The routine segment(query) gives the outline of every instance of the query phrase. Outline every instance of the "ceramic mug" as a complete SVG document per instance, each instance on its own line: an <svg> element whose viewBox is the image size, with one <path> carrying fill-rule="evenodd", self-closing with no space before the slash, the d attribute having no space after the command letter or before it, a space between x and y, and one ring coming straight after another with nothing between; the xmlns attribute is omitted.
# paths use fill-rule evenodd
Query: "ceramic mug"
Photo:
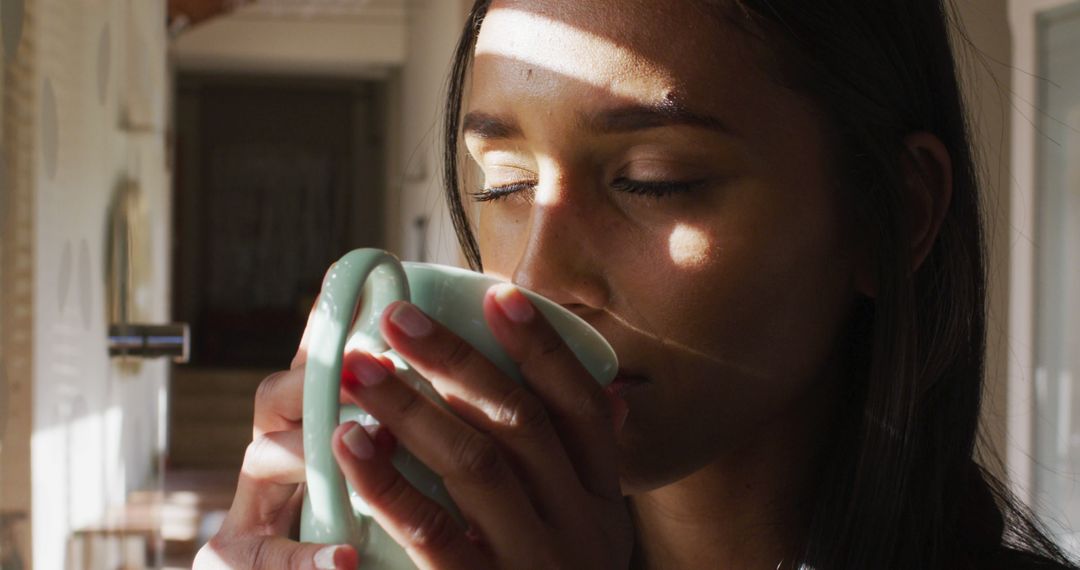
<svg viewBox="0 0 1080 570"><path fill-rule="evenodd" d="M356 421L365 426L378 423L357 406L341 406L339 393L343 356L346 350L356 348L387 356L395 362L397 376L437 403L446 405L431 386L388 347L378 330L380 315L387 306L396 300L408 300L473 346L509 377L522 383L521 373L487 327L481 302L488 288L503 281L496 278L460 268L421 263L401 262L390 253L376 249L357 249L345 255L328 271L311 321L303 393L303 433L306 474L306 490L301 519L301 541L355 546L360 554L361 567L386 569L415 568L403 550L375 523L365 502L347 485L331 451L331 433L343 421ZM603 386L612 381L619 367L614 351L599 333L578 316L538 294L522 289L571 349L589 373ZM413 486L446 508L461 522L461 516L439 477L399 445L392 463Z"/></svg>

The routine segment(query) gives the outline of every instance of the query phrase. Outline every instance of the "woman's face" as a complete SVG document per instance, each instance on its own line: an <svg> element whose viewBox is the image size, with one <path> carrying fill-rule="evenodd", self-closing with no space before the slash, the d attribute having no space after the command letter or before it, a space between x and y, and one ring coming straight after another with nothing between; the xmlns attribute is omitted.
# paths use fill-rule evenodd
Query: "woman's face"
<svg viewBox="0 0 1080 570"><path fill-rule="evenodd" d="M838 336L854 296L852 250L842 230L841 209L827 155L825 125L804 98L769 79L747 38L702 2L634 0L495 0L479 34L465 109L465 136L469 152L482 171L488 200L474 206L484 268L554 299L590 322L613 344L627 379L623 393L631 411L620 439L624 492L653 489L799 428L820 409Z"/></svg>

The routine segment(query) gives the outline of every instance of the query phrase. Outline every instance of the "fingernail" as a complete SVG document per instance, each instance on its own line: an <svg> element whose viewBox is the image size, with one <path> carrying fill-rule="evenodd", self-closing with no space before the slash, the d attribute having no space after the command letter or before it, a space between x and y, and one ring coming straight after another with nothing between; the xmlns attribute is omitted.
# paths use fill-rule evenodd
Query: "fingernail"
<svg viewBox="0 0 1080 570"><path fill-rule="evenodd" d="M366 387L374 386L382 382L387 377L388 373L385 368L369 356L355 358L350 360L348 368L357 382Z"/></svg>
<svg viewBox="0 0 1080 570"><path fill-rule="evenodd" d="M363 460L370 459L374 454L374 446L366 430L360 424L353 422L353 424L342 438L342 441L352 454L357 458Z"/></svg>
<svg viewBox="0 0 1080 570"><path fill-rule="evenodd" d="M335 557L337 553L342 547L339 545L331 545L323 548L317 551L313 559L315 566L317 570L337 570L338 567L335 561Z"/></svg>
<svg viewBox="0 0 1080 570"><path fill-rule="evenodd" d="M391 322L411 338L421 338L431 333L433 329L431 321L412 305L408 303L399 303L395 308L390 318Z"/></svg>
<svg viewBox="0 0 1080 570"><path fill-rule="evenodd" d="M503 312L510 320L520 324L524 324L530 322L534 316L535 311L531 303L517 287L509 284L502 284L497 286L494 296L496 301Z"/></svg>

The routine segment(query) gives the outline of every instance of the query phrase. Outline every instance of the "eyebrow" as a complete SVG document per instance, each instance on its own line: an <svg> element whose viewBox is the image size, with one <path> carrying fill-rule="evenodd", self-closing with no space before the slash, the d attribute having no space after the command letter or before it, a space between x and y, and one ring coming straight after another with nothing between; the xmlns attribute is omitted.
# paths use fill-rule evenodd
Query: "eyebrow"
<svg viewBox="0 0 1080 570"><path fill-rule="evenodd" d="M668 126L685 125L707 129L729 134L734 132L722 121L715 117L695 112L675 101L668 100L661 103L652 105L642 104L633 104L606 109L593 113L586 113L581 116L579 122L584 129L599 133L622 133ZM463 129L465 134L484 139L504 139L523 138L523 132L518 123L511 118L477 111L468 113L463 120Z"/></svg>
<svg viewBox="0 0 1080 570"><path fill-rule="evenodd" d="M466 135L470 135L485 139L510 139L523 137L523 132L515 120L496 115L480 112L469 112L463 120L463 130Z"/></svg>
<svg viewBox="0 0 1080 570"><path fill-rule="evenodd" d="M650 105L633 104L604 110L594 114L588 114L582 117L582 126L593 131L603 133L620 133L669 126L683 125L697 127L731 134L732 130L722 121L715 117L695 112L673 100L667 100L661 103Z"/></svg>

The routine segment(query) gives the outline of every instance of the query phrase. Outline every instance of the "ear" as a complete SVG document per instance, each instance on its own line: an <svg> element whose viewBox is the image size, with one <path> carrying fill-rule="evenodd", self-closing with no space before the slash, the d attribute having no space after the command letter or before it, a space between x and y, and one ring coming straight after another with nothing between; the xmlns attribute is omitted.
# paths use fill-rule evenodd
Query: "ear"
<svg viewBox="0 0 1080 570"><path fill-rule="evenodd" d="M911 256L911 272L916 271L928 256L937 238L952 196L952 161L948 150L938 137L925 131L909 135L905 140L907 153L903 160L907 193L909 251Z"/></svg>
<svg viewBox="0 0 1080 570"><path fill-rule="evenodd" d="M916 271L926 259L937 237L952 196L952 161L948 150L938 137L928 132L916 132L904 138L904 154L901 158L906 192L905 201L908 226L907 233L912 272ZM873 299L879 293L872 245L868 245L859 256L859 266L855 275L855 289L862 294Z"/></svg>

